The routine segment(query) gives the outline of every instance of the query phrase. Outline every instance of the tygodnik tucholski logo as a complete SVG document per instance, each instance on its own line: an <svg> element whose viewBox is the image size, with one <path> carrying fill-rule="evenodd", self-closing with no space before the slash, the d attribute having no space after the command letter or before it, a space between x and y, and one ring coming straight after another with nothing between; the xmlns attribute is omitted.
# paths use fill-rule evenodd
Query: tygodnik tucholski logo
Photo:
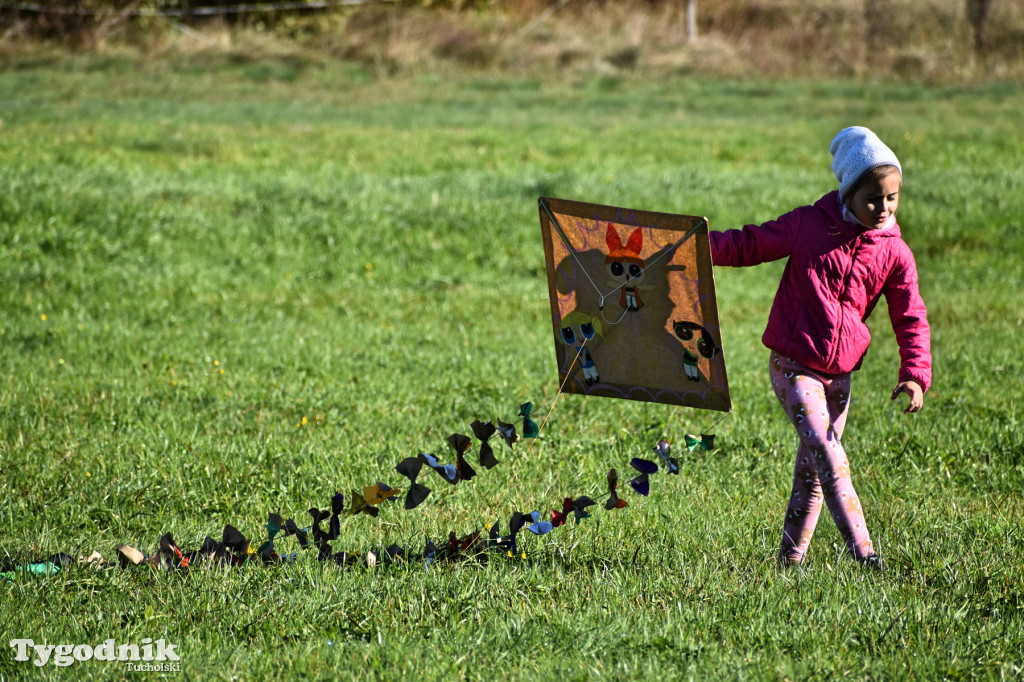
<svg viewBox="0 0 1024 682"><path fill-rule="evenodd" d="M25 662L30 661L30 652L35 654L33 662L35 666L42 667L52 662L54 666L63 667L69 666L76 662L85 662L91 660L124 662L128 671L171 672L180 672L179 656L175 651L177 645L166 643L164 639L143 638L141 645L131 644L117 645L114 639L108 639L96 646L85 644L36 644L30 639L15 639L10 641L10 647L16 649L14 661Z"/></svg>

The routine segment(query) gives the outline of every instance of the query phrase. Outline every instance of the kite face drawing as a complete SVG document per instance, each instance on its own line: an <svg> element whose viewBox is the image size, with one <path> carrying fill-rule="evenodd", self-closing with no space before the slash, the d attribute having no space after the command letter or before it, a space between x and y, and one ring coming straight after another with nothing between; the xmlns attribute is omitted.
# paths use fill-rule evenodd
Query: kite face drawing
<svg viewBox="0 0 1024 682"><path fill-rule="evenodd" d="M692 345L699 355L710 360L716 356L722 350L715 343L709 331L699 324L686 321L675 321L672 326L674 334L683 342L690 342L695 339L695 332L699 331L700 335ZM684 370L688 379L697 383L702 378L698 367L699 357L690 350L690 343L686 344L683 353Z"/></svg>
<svg viewBox="0 0 1024 682"><path fill-rule="evenodd" d="M621 292L619 306L628 311L638 311L643 304L639 296L645 263L640 257L643 245L642 229L638 228L631 233L626 244L622 243L614 226L610 222L607 226L606 241L608 252L605 262L612 279L608 283L612 289L618 288Z"/></svg>
<svg viewBox="0 0 1024 682"><path fill-rule="evenodd" d="M706 219L698 217L641 211L544 197L540 202L540 219L545 250L552 320L560 384L565 392L681 405L730 412L731 406L717 310Z"/></svg>

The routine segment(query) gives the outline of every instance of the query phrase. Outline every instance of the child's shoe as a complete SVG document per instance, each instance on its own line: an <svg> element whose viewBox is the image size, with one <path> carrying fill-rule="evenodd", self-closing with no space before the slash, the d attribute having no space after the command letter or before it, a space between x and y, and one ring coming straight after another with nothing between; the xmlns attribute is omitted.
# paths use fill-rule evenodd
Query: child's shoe
<svg viewBox="0 0 1024 682"><path fill-rule="evenodd" d="M885 571L881 558L879 555L873 553L858 559L858 562L864 567L881 573Z"/></svg>
<svg viewBox="0 0 1024 682"><path fill-rule="evenodd" d="M803 558L794 558L789 556L784 553L779 553L777 557L777 561L780 567L786 568L795 567L800 567L803 563Z"/></svg>

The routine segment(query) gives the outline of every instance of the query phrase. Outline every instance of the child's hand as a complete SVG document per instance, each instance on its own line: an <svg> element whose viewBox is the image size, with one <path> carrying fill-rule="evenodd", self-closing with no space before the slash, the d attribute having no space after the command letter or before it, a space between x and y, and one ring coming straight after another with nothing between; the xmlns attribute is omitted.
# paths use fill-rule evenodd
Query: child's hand
<svg viewBox="0 0 1024 682"><path fill-rule="evenodd" d="M909 404L903 413L914 413L920 410L923 405L923 390L917 382L912 380L899 383L896 387L890 399L894 400L902 393L906 393L910 398Z"/></svg>

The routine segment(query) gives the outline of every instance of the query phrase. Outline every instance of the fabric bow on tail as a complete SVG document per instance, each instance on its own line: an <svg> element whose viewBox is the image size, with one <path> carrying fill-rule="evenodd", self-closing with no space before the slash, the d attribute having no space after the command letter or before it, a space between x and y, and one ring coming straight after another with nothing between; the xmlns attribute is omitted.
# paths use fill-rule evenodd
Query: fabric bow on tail
<svg viewBox="0 0 1024 682"><path fill-rule="evenodd" d="M476 476L476 472L465 459L465 455L471 446L472 441L469 437L462 434L454 433L446 438L449 445L455 451L456 457L456 470L458 480L463 480L467 481Z"/></svg>
<svg viewBox="0 0 1024 682"><path fill-rule="evenodd" d="M308 533L306 529L299 528L297 524L292 518L285 519L284 532L284 536L287 537L293 535L295 536L299 544L300 548L305 549L309 546L310 542Z"/></svg>
<svg viewBox="0 0 1024 682"><path fill-rule="evenodd" d="M506 443L510 449L520 440L520 436L517 432L515 425L512 423L507 423L498 418L497 423L497 430L499 434Z"/></svg>
<svg viewBox="0 0 1024 682"><path fill-rule="evenodd" d="M442 465L434 455L423 453L418 455L422 462L439 474L444 480L453 485L457 484L460 479L458 470L455 464L446 464Z"/></svg>
<svg viewBox="0 0 1024 682"><path fill-rule="evenodd" d="M715 434L701 434L700 437L688 434L684 436L686 447L691 451L692 451L699 447L706 451L711 451L714 447Z"/></svg>
<svg viewBox="0 0 1024 682"><path fill-rule="evenodd" d="M394 468L398 473L410 480L410 488L405 497L404 508L407 510L413 509L420 505L427 497L430 493L431 489L424 485L417 483L416 480L423 464L423 460L417 457L407 457Z"/></svg>
<svg viewBox="0 0 1024 682"><path fill-rule="evenodd" d="M532 402L527 402L520 405L520 415L523 419L523 437L528 438L537 438L539 435L539 427L535 421L531 418Z"/></svg>
<svg viewBox="0 0 1024 682"><path fill-rule="evenodd" d="M489 439L497 430L493 422L489 421L484 423L479 420L474 420L470 425L475 437L480 441L479 462L484 467L489 470L499 463L496 459L492 448L488 441Z"/></svg>
<svg viewBox="0 0 1024 682"><path fill-rule="evenodd" d="M393 498L401 491L391 488L383 483L378 481L374 485L365 487L363 491L363 497L366 504L374 506L381 504L386 501L396 502Z"/></svg>
<svg viewBox="0 0 1024 682"><path fill-rule="evenodd" d="M269 513L267 522L265 526L268 534L268 540L261 544L257 550L257 555L266 563L278 562L280 558L276 552L274 546L274 540L278 533L284 529L285 523L280 515L273 513Z"/></svg>
<svg viewBox="0 0 1024 682"><path fill-rule="evenodd" d="M645 496L649 495L650 490L649 485L648 476L658 471L657 464L649 460L634 457L630 462L630 466L639 472L639 475L631 480L630 484L634 491L641 495Z"/></svg>
<svg viewBox="0 0 1024 682"><path fill-rule="evenodd" d="M609 498L605 504L605 510L620 509L628 506L628 502L618 497L617 490L618 477L616 471L613 467L607 474L607 479Z"/></svg>
<svg viewBox="0 0 1024 682"><path fill-rule="evenodd" d="M668 474L679 474L679 467L676 458L671 456L671 447L668 441L660 439L652 449L656 453L664 460Z"/></svg>
<svg viewBox="0 0 1024 682"><path fill-rule="evenodd" d="M562 526L567 520L570 513L574 514L577 524L582 518L587 518L591 515L586 511L586 508L595 504L595 501L585 495L575 499L568 497L564 498L562 507L562 511L552 510L551 514L552 518L551 522L554 527Z"/></svg>
<svg viewBox="0 0 1024 682"><path fill-rule="evenodd" d="M250 541L237 529L229 524L226 524L223 531L222 538L222 544L232 553L231 560L233 565L244 563L246 561L255 554L255 550L251 545Z"/></svg>
<svg viewBox="0 0 1024 682"><path fill-rule="evenodd" d="M379 514L379 509L375 506L368 504L363 496L356 491L354 489L350 494L351 504L350 508L346 511L346 515L352 516L364 513L372 517L377 517Z"/></svg>

